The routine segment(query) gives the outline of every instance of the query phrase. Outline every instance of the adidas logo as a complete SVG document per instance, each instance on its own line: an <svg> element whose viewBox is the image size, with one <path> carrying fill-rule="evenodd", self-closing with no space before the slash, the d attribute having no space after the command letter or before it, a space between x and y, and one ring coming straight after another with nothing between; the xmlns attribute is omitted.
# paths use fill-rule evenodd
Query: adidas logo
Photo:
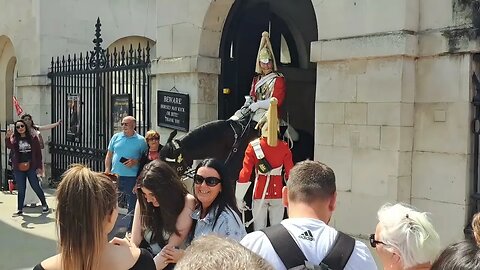
<svg viewBox="0 0 480 270"><path fill-rule="evenodd" d="M310 241L313 241L314 239L312 234L310 230L308 230L299 235L299 238Z"/></svg>

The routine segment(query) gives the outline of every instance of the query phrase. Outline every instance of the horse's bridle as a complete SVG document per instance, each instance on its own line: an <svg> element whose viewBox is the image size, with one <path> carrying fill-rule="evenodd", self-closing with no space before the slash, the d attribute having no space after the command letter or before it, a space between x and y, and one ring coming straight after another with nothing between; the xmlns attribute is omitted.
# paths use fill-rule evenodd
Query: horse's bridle
<svg viewBox="0 0 480 270"><path fill-rule="evenodd" d="M232 120L229 121L229 124L232 129L234 133L234 141L232 145L231 150L225 160L224 164L227 164L232 156L234 154L237 152L241 141L240 139L244 137L245 134L248 129L253 118L253 114L250 114L248 121L244 126L240 121L236 121L241 127L241 132L240 137L238 134L236 130L233 126L232 124Z"/></svg>
<svg viewBox="0 0 480 270"><path fill-rule="evenodd" d="M174 152L178 150L180 153L176 159L175 158L171 158L165 157L165 162L177 164L176 168L177 174L179 174L179 176L183 176L192 177L193 179L193 174L194 170L188 165L183 157L183 153L181 152L181 148L178 142L178 140L172 140L171 142L174 148ZM180 174L181 171L182 172L182 171L184 172Z"/></svg>

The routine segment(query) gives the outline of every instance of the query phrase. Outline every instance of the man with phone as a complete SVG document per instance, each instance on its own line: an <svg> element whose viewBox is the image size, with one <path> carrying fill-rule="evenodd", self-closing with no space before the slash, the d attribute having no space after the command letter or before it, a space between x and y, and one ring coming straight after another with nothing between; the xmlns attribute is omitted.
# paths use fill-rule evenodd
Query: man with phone
<svg viewBox="0 0 480 270"><path fill-rule="evenodd" d="M135 131L136 123L136 119L130 115L122 119L122 131L113 135L109 143L107 154L105 160L105 174L113 173L119 175L119 189L121 193L121 197L126 198L128 207L129 225L127 230L131 232L133 213L137 199L135 194L133 193L133 189L136 183L136 178L139 168L139 160L144 155L148 148L144 137L140 135Z"/></svg>

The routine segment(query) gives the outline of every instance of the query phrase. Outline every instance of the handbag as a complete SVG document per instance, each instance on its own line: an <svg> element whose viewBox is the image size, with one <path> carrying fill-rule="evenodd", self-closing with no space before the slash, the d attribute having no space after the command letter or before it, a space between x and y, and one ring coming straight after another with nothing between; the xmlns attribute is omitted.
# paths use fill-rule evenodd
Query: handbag
<svg viewBox="0 0 480 270"><path fill-rule="evenodd" d="M29 170L30 168L30 162L22 162L18 163L18 168L20 171L25 172Z"/></svg>

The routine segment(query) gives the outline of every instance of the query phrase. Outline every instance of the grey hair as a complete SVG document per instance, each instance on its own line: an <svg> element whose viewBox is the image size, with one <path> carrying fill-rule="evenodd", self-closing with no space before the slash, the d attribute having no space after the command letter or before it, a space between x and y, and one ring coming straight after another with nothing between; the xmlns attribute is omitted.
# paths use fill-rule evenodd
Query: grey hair
<svg viewBox="0 0 480 270"><path fill-rule="evenodd" d="M192 270L190 269L203 270L219 269L226 270L249 269L254 270L274 270L274 268L258 255L233 240L213 235L208 235L194 240L191 245L187 248L183 257L175 266L175 270Z"/></svg>
<svg viewBox="0 0 480 270"><path fill-rule="evenodd" d="M391 252L397 252L402 260L404 268L409 268L419 264L432 263L436 258L440 250L440 241L439 236L429 219L427 213L417 211L410 206L405 204L398 203L394 205L390 204L385 204L379 209L378 214L379 224L381 228L380 237L381 241L386 244L384 247Z"/></svg>

